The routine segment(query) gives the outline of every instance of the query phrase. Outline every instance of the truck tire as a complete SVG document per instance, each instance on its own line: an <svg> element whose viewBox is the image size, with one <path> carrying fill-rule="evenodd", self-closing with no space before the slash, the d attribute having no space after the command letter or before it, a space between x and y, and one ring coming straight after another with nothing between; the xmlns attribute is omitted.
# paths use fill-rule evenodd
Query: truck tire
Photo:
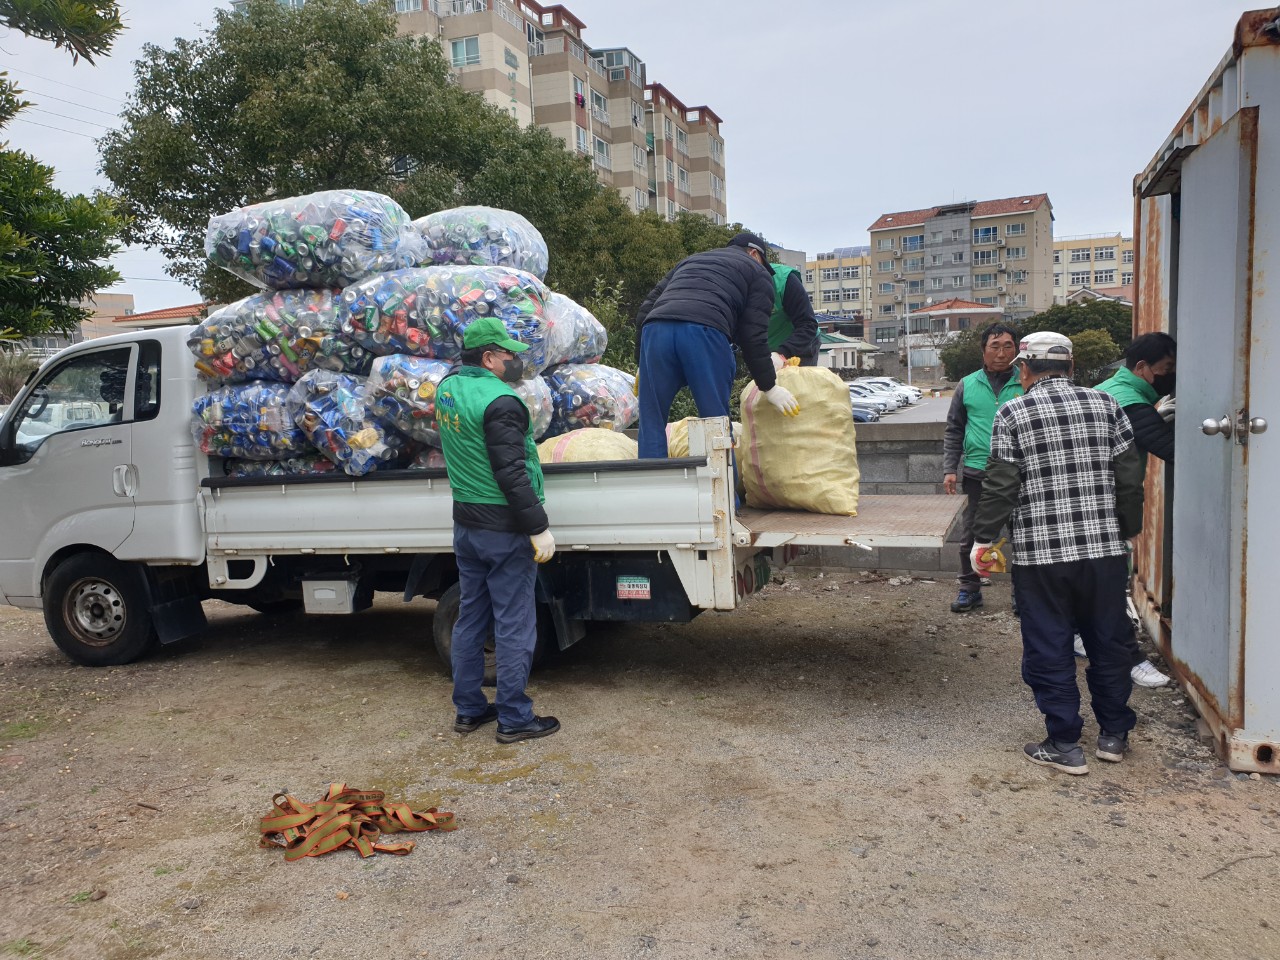
<svg viewBox="0 0 1280 960"><path fill-rule="evenodd" d="M447 670L451 671L452 632L458 618L460 601L460 584L454 583L439 598L433 621L433 638L438 656ZM546 639L549 635L547 621L541 604L539 604L537 637L532 662L535 667L543 661L547 647ZM485 646L484 686L496 685L496 655L491 631Z"/></svg>
<svg viewBox="0 0 1280 960"><path fill-rule="evenodd" d="M86 666L110 666L126 664L137 660L157 642L142 569L102 554L83 553L72 556L56 567L45 583L43 607L46 625L54 642L71 660Z"/></svg>

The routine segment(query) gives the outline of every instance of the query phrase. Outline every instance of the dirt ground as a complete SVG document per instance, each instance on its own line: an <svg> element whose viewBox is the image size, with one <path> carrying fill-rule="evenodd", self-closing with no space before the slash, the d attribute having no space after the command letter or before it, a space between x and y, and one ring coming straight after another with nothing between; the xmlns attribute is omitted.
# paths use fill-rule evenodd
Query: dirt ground
<svg viewBox="0 0 1280 960"><path fill-rule="evenodd" d="M1179 691L1134 691L1140 721L1131 758L1118 767L1093 760L1088 777L1070 778L1026 763L1020 745L1044 734L1018 671L1019 641L1004 587L991 589L985 615L950 615L951 583L889 582L851 573L774 583L733 614L707 614L687 626L616 626L579 644L533 678L537 709L560 717L563 731L543 741L497 746L490 726L468 737L451 732L450 685L428 639L432 604L387 598L357 617L275 619L211 602L209 632L129 667L95 670L70 665L50 643L39 615L0 607L0 956L91 958L715 958L1277 958L1280 954L1280 790L1275 778L1230 775L1196 737L1196 718ZM387 790L390 798L456 812L459 830L419 834L412 855L362 860L351 850L293 864L257 845L257 824L277 790L316 800L331 781Z"/></svg>

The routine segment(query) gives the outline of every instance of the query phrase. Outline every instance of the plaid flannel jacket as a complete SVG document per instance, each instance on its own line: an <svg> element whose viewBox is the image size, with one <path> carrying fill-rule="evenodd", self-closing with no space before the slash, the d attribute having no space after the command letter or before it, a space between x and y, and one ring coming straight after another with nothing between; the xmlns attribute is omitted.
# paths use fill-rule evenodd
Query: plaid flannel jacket
<svg viewBox="0 0 1280 960"><path fill-rule="evenodd" d="M992 434L991 457L1017 466L1021 479L1018 502L1010 519L1015 557L1020 564L1041 565L1125 554L1125 546L1117 518L1114 463L1118 456L1133 446L1133 430L1127 417L1112 396L1075 385L1064 377L1052 377L1035 383L1024 396L1012 399L997 411Z"/></svg>

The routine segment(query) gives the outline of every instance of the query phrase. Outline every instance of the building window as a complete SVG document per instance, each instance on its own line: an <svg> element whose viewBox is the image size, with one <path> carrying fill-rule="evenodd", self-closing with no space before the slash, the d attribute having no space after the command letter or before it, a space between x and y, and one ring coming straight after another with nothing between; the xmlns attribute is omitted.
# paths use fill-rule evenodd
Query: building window
<svg viewBox="0 0 1280 960"><path fill-rule="evenodd" d="M924 234L918 235L904 236L902 239L902 250L906 252L923 250L924 246Z"/></svg>
<svg viewBox="0 0 1280 960"><path fill-rule="evenodd" d="M1027 301L1027 294L1010 294L1007 299L1007 304L1010 306L1017 306L1022 307L1026 305Z"/></svg>
<svg viewBox="0 0 1280 960"><path fill-rule="evenodd" d="M878 285L878 292L881 294L892 294L894 290L894 284L889 282L883 282Z"/></svg>
<svg viewBox="0 0 1280 960"><path fill-rule="evenodd" d="M723 180L713 173L710 175L713 198L721 200L724 198L724 191Z"/></svg>
<svg viewBox="0 0 1280 960"><path fill-rule="evenodd" d="M963 288L966 284L964 275L954 275L952 278L952 284L953 288Z"/></svg>
<svg viewBox="0 0 1280 960"><path fill-rule="evenodd" d="M856 280L860 278L860 266L843 266L841 269L841 278Z"/></svg>
<svg viewBox="0 0 1280 960"><path fill-rule="evenodd" d="M1028 276L1028 272L1024 270L1018 270L1016 271L1011 271L1008 276L1009 282L1021 284L1026 282Z"/></svg>
<svg viewBox="0 0 1280 960"><path fill-rule="evenodd" d="M880 315L889 315L891 316L895 314L895 308L893 304L882 304L879 308Z"/></svg>
<svg viewBox="0 0 1280 960"><path fill-rule="evenodd" d="M942 263L942 259L941 255L934 254L936 255L931 255L931 266L940 266Z"/></svg>
<svg viewBox="0 0 1280 960"><path fill-rule="evenodd" d="M814 279L814 271L811 269L806 269L804 273L804 277L805 283L812 283Z"/></svg>
<svg viewBox="0 0 1280 960"><path fill-rule="evenodd" d="M992 265L996 263L998 255L996 250L975 250L973 254L973 261L974 265Z"/></svg>
<svg viewBox="0 0 1280 960"><path fill-rule="evenodd" d="M890 237L882 237L877 240L877 250L881 251L892 250L894 249L894 240Z"/></svg>
<svg viewBox="0 0 1280 960"><path fill-rule="evenodd" d="M593 117L598 121L606 125L611 123L608 111L608 103L607 98L594 89L591 93L592 111Z"/></svg>
<svg viewBox="0 0 1280 960"><path fill-rule="evenodd" d="M711 154L714 160L721 165L723 162L723 143L714 137L710 137Z"/></svg>
<svg viewBox="0 0 1280 960"><path fill-rule="evenodd" d="M1089 284L1090 280L1090 271L1086 270L1084 271L1072 271L1069 275L1069 286L1084 286Z"/></svg>
<svg viewBox="0 0 1280 960"><path fill-rule="evenodd" d="M907 292L910 294L920 294L923 290L923 280L912 280L907 282Z"/></svg>
<svg viewBox="0 0 1280 960"><path fill-rule="evenodd" d="M860 301L860 290L855 288L847 288L842 291L842 299L846 301Z"/></svg>
<svg viewBox="0 0 1280 960"><path fill-rule="evenodd" d="M575 125L576 137L576 147L579 152L585 154L589 153L589 139L588 132L585 128Z"/></svg>
<svg viewBox="0 0 1280 960"><path fill-rule="evenodd" d="M985 305L995 305L997 302L997 298L993 296L987 296L983 297L978 297L975 302Z"/></svg>
<svg viewBox="0 0 1280 960"><path fill-rule="evenodd" d="M892 260L882 260L877 262L877 272L882 273L886 273L893 272L894 264Z"/></svg>
<svg viewBox="0 0 1280 960"><path fill-rule="evenodd" d="M647 154L645 148L637 144L633 144L633 164L636 169L645 169L647 162Z"/></svg>
<svg viewBox="0 0 1280 960"><path fill-rule="evenodd" d="M673 200L667 199L667 218L674 221L676 214L676 206Z"/></svg>
<svg viewBox="0 0 1280 960"><path fill-rule="evenodd" d="M598 137L594 138L595 157L596 163L607 169L611 169L611 148L609 143Z"/></svg>
<svg viewBox="0 0 1280 960"><path fill-rule="evenodd" d="M1018 236L1025 235L1026 231L1026 224L1021 222L1007 224L1005 230L1007 236Z"/></svg>
<svg viewBox="0 0 1280 960"><path fill-rule="evenodd" d="M916 272L924 270L924 257L911 257L904 259L903 264L904 270L910 272Z"/></svg>
<svg viewBox="0 0 1280 960"><path fill-rule="evenodd" d="M1054 276L1054 281L1053 285L1056 287L1060 287L1062 284L1062 274L1055 271Z"/></svg>
<svg viewBox="0 0 1280 960"><path fill-rule="evenodd" d="M689 179L687 170L681 166L677 168L677 183L678 189L684 192L689 192Z"/></svg>
<svg viewBox="0 0 1280 960"><path fill-rule="evenodd" d="M975 273L973 277L973 287L976 289L990 288L996 286L996 274L992 273Z"/></svg>
<svg viewBox="0 0 1280 960"><path fill-rule="evenodd" d="M395 5L395 9L397 13L406 13L422 11L422 0L396 0Z"/></svg>
<svg viewBox="0 0 1280 960"><path fill-rule="evenodd" d="M1027 254L1025 246L1017 246L1015 247L1007 247L1005 255L1006 259L1011 260L1019 260L1026 259Z"/></svg>
<svg viewBox="0 0 1280 960"><path fill-rule="evenodd" d="M826 281L838 281L840 272L838 267L831 267L829 268L821 268L820 271L821 280Z"/></svg>
<svg viewBox="0 0 1280 960"><path fill-rule="evenodd" d="M664 139L670 141L673 137L673 123L671 117L664 117Z"/></svg>
<svg viewBox="0 0 1280 960"><path fill-rule="evenodd" d="M1131 272L1122 272L1121 277L1121 285L1126 286L1132 285L1134 274Z"/></svg>
<svg viewBox="0 0 1280 960"><path fill-rule="evenodd" d="M1061 263L1061 250L1054 250L1053 255L1053 263L1057 264Z"/></svg>
<svg viewBox="0 0 1280 960"><path fill-rule="evenodd" d="M827 303L839 302L841 298L841 291L837 289L822 290L822 302Z"/></svg>
<svg viewBox="0 0 1280 960"><path fill-rule="evenodd" d="M479 40L478 36L454 39L451 43L451 61L453 67L458 68L469 65L480 64Z"/></svg>
<svg viewBox="0 0 1280 960"><path fill-rule="evenodd" d="M666 180L669 182L674 182L675 178L675 168L673 160L670 158L666 158L665 162Z"/></svg>
<svg viewBox="0 0 1280 960"><path fill-rule="evenodd" d="M1095 262L1103 262L1105 261L1114 262L1116 258L1116 247L1095 247L1093 253Z"/></svg>
<svg viewBox="0 0 1280 960"><path fill-rule="evenodd" d="M1094 271L1094 282L1095 286L1109 286L1115 284L1116 271L1112 269Z"/></svg>
<svg viewBox="0 0 1280 960"><path fill-rule="evenodd" d="M647 208L648 193L639 189L635 189L634 194L635 194L634 205L637 211Z"/></svg>
<svg viewBox="0 0 1280 960"><path fill-rule="evenodd" d="M998 238L998 227L992 226L988 227L973 228L973 245L994 244Z"/></svg>
<svg viewBox="0 0 1280 960"><path fill-rule="evenodd" d="M1087 248L1079 248L1070 250L1070 262L1074 263L1085 262L1090 262L1091 256L1091 251Z"/></svg>
<svg viewBox="0 0 1280 960"><path fill-rule="evenodd" d="M963 251L957 251L952 253L952 263L963 263L965 255Z"/></svg>
<svg viewBox="0 0 1280 960"><path fill-rule="evenodd" d="M1134 251L1131 249L1126 249L1122 251L1122 264L1132 264L1134 261Z"/></svg>
<svg viewBox="0 0 1280 960"><path fill-rule="evenodd" d="M638 102L632 99L631 104L631 113L633 126L637 128L644 128L644 114L642 105Z"/></svg>
<svg viewBox="0 0 1280 960"><path fill-rule="evenodd" d="M688 155L688 136L685 130L677 128L675 131L675 139L677 151L684 155Z"/></svg>
<svg viewBox="0 0 1280 960"><path fill-rule="evenodd" d="M899 334L899 327L882 326L874 328L874 342L879 343L889 343L896 342ZM892 307L886 311L883 307L881 312L892 313Z"/></svg>
<svg viewBox="0 0 1280 960"><path fill-rule="evenodd" d="M944 281L942 277L935 277L930 279L930 288L933 290L939 290L943 289Z"/></svg>

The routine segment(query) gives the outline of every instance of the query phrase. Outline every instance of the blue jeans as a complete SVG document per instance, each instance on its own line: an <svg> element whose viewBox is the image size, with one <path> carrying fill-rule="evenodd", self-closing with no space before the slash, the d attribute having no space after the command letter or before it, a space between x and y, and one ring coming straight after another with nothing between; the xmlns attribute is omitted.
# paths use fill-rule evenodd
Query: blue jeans
<svg viewBox="0 0 1280 960"><path fill-rule="evenodd" d="M699 323L676 321L652 321L642 328L639 373L639 392L640 412L638 443L640 459L667 458L666 426L672 403L678 391L687 385L690 389L700 417L727 417L736 369L736 361L730 340L720 331Z"/></svg>
<svg viewBox="0 0 1280 960"><path fill-rule="evenodd" d="M525 692L536 642L535 562L529 536L523 534L491 531L454 524L454 551L459 572L460 610L452 635L453 702L459 715L478 716L490 705L482 689L484 669L484 647L492 629L495 644L497 668L496 705L501 726L523 726L533 720L532 701Z"/></svg>
<svg viewBox="0 0 1280 960"><path fill-rule="evenodd" d="M1011 569L1020 608L1023 649L1022 677L1032 690L1051 738L1073 744L1081 735L1080 697L1073 651L1073 633L1079 631L1089 658L1086 680L1092 699L1092 709L1100 727L1112 734L1126 734L1136 725L1136 715L1127 703L1132 689L1130 647L1133 629L1127 615L1126 597L1127 565L1124 555L1044 565L1018 564Z"/></svg>

